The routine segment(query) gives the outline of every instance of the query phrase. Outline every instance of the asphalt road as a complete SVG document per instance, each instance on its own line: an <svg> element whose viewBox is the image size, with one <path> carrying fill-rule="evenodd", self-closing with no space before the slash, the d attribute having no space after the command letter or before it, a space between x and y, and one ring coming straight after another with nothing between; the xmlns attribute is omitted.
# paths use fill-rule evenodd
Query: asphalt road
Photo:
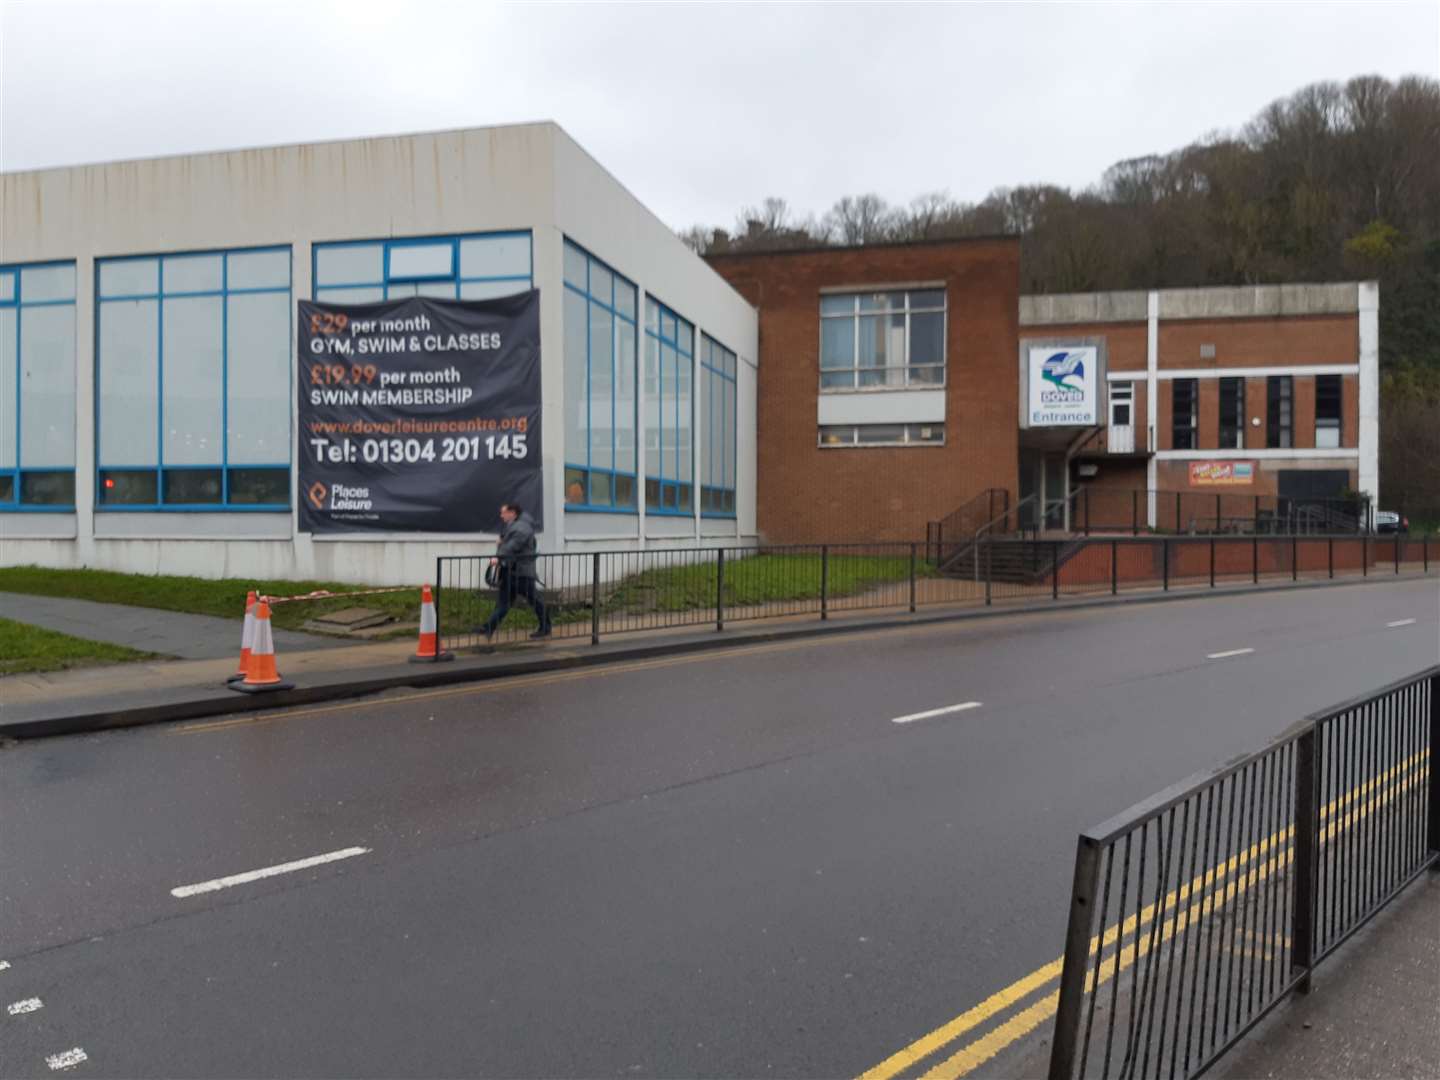
<svg viewBox="0 0 1440 1080"><path fill-rule="evenodd" d="M1067 612L768 645L216 721L20 744L0 749L0 1076L762 1076L853 1077L1060 953L1076 832L1200 769L1259 746L1306 713L1402 677L1440 659L1440 590L1410 581ZM366 851L322 865L177 898L172 889L355 847ZM894 719L972 702L977 706L895 724Z"/></svg>

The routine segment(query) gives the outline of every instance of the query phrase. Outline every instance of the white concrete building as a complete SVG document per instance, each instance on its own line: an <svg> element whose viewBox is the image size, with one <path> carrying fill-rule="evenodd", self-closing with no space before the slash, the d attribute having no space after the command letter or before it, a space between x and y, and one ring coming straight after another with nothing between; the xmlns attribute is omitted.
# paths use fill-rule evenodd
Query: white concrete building
<svg viewBox="0 0 1440 1080"><path fill-rule="evenodd" d="M757 312L557 125L537 124L227 152L0 175L0 565L86 566L127 572L413 584L432 576L437 555L486 553L493 536L413 533L313 535L297 530L295 303L301 299L366 302L418 294L467 299L540 289L544 502L541 549L550 552L746 543L755 537Z"/></svg>

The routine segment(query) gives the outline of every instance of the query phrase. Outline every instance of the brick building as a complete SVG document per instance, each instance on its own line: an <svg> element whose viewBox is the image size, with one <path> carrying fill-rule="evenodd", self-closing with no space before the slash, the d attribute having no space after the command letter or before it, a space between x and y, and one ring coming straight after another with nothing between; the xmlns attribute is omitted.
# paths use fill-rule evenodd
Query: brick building
<svg viewBox="0 0 1440 1080"><path fill-rule="evenodd" d="M986 488L1018 489L1017 383L1014 366L1018 329L1020 240L1010 237L856 248L710 256L710 264L759 310L760 363L757 439L757 518L763 538L775 543L854 539L911 540L924 535L927 521L946 514Z"/></svg>
<svg viewBox="0 0 1440 1080"><path fill-rule="evenodd" d="M1188 528L1175 497L1214 496L1210 527L1221 527L1298 501L1330 499L1356 492L1378 495L1378 288L1372 283L1211 288L1019 297L1020 240L1008 237L752 254L711 255L707 261L759 310L757 517L760 536L773 544L852 539L905 540L923 537L928 524L973 506L966 525L985 520L996 490L1030 522L1057 529L1071 527L1084 499L1114 526Z"/></svg>

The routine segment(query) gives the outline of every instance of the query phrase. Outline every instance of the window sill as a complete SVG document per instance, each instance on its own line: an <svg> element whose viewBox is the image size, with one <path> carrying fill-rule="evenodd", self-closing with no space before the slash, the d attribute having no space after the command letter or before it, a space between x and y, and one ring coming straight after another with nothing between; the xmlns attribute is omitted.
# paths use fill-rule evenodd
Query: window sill
<svg viewBox="0 0 1440 1080"><path fill-rule="evenodd" d="M208 513L290 513L291 507L286 504L255 504L235 505L213 504L169 505L143 504L106 504L94 506L96 513L176 513L183 514Z"/></svg>
<svg viewBox="0 0 1440 1080"><path fill-rule="evenodd" d="M942 448L947 444L943 441L933 442L885 443L818 443L817 448L823 450L839 450L900 449Z"/></svg>
<svg viewBox="0 0 1440 1080"><path fill-rule="evenodd" d="M914 384L903 386L846 387L819 387L819 394L826 395L868 394L883 393L907 393L936 391L946 389L946 383L934 383Z"/></svg>

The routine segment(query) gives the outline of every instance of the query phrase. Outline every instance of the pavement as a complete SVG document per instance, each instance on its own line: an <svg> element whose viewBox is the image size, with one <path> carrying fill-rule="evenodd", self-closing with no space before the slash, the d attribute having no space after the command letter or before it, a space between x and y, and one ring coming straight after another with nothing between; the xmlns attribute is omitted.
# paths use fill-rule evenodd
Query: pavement
<svg viewBox="0 0 1440 1080"><path fill-rule="evenodd" d="M43 1001L38 1011L0 1017L0 1077L45 1074L45 1058L83 1048L82 1076L856 1076L940 1031L908 1077L958 1057L982 1076L1043 1076L1045 1024L1022 1030L1059 975L1033 980L1061 951L1076 833L1192 773L1259 747L1304 714L1424 669L1440 655L1440 609L1434 582L1354 585L926 622L815 636L681 636L729 645L580 668L313 706L0 745L0 1004ZM1397 1076L1395 1041L1351 1040L1347 1076ZM1400 1026L1423 1027L1434 999L1402 984L1386 1003ZM1318 968L1311 1003L1348 992L1344 949ZM588 644L560 644L493 657L495 664L594 654ZM245 873L344 851L354 856L261 879ZM1410 894L1351 943L1380 940ZM983 1022L957 1034L954 1020L988 1004ZM176 887L228 882L191 896Z"/></svg>
<svg viewBox="0 0 1440 1080"><path fill-rule="evenodd" d="M1392 1078L1431 1080L1440 1074L1440 872L1432 871L1413 884L1315 971L1309 996L1293 995L1263 1022L1214 1070L1217 1080L1385 1080Z"/></svg>
<svg viewBox="0 0 1440 1080"><path fill-rule="evenodd" d="M210 660L239 657L238 620L65 598L56 598L0 592L0 617L37 626L89 640L99 641L184 660ZM308 651L341 648L351 643L339 638L277 629L271 631L278 651Z"/></svg>

